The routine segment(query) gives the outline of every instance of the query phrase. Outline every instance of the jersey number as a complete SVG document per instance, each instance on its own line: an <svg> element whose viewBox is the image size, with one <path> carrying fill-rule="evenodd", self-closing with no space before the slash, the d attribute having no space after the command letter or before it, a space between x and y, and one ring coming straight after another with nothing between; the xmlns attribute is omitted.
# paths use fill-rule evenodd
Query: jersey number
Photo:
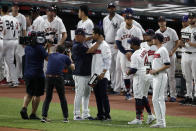
<svg viewBox="0 0 196 131"><path fill-rule="evenodd" d="M13 21L9 21L7 20L5 21L6 23L7 30L13 30L14 28L14 26Z"/></svg>

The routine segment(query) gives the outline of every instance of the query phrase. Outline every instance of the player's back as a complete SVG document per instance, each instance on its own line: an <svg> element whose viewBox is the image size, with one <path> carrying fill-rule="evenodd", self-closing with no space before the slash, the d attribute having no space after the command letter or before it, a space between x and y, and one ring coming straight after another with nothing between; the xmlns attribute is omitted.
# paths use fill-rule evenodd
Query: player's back
<svg viewBox="0 0 196 131"><path fill-rule="evenodd" d="M4 32L4 34L3 39L6 40L14 40L18 39L19 27L20 29L19 24L19 23L17 19L12 16L6 15L2 17Z"/></svg>

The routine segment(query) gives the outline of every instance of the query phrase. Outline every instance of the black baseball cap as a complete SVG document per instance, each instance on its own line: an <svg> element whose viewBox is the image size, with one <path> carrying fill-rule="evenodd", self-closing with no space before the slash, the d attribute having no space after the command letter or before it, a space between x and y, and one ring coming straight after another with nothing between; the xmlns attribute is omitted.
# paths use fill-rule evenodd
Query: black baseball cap
<svg viewBox="0 0 196 131"><path fill-rule="evenodd" d="M167 19L163 16L161 16L158 18L158 22L165 22L166 20Z"/></svg>
<svg viewBox="0 0 196 131"><path fill-rule="evenodd" d="M133 10L131 8L127 8L122 12L125 14L133 14Z"/></svg>
<svg viewBox="0 0 196 131"><path fill-rule="evenodd" d="M48 9L48 11L52 11L56 12L57 10L56 6L50 6Z"/></svg>
<svg viewBox="0 0 196 131"><path fill-rule="evenodd" d="M140 45L142 41L137 37L132 37L131 39L127 40L127 44L128 43L132 45L135 45L140 46Z"/></svg>
<svg viewBox="0 0 196 131"><path fill-rule="evenodd" d="M126 14L125 17L125 19L133 19L134 18L132 14Z"/></svg>
<svg viewBox="0 0 196 131"><path fill-rule="evenodd" d="M107 7L107 8L111 8L111 7L115 8L116 7L114 3L112 2L108 4Z"/></svg>
<svg viewBox="0 0 196 131"><path fill-rule="evenodd" d="M19 3L18 2L14 2L13 1L12 6L19 6Z"/></svg>
<svg viewBox="0 0 196 131"><path fill-rule="evenodd" d="M79 28L75 30L75 35L81 35L85 36L85 33L83 29L81 28Z"/></svg>
<svg viewBox="0 0 196 131"><path fill-rule="evenodd" d="M153 38L154 39L156 39L160 41L160 42L164 42L164 36L160 33L156 33Z"/></svg>
<svg viewBox="0 0 196 131"><path fill-rule="evenodd" d="M147 29L145 33L143 34L145 35L154 36L155 35L155 31L152 29Z"/></svg>
<svg viewBox="0 0 196 131"><path fill-rule="evenodd" d="M189 12L188 17L189 18L196 18L196 13L194 12Z"/></svg>

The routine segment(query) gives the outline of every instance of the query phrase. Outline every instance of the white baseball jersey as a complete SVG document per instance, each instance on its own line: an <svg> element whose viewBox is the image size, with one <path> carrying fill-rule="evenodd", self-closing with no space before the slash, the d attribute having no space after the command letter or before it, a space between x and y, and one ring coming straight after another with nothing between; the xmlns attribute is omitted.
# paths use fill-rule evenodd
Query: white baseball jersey
<svg viewBox="0 0 196 131"><path fill-rule="evenodd" d="M111 52L110 48L107 43L106 41L103 41L100 45L98 49L97 49L95 54L93 56L92 63L91 72L93 76L95 73L99 75L102 73L105 68L108 71L105 74L104 78L108 78L106 79L110 80L110 76L109 69L111 65ZM95 44L94 42L93 46Z"/></svg>
<svg viewBox="0 0 196 131"><path fill-rule="evenodd" d="M0 39L3 39L3 22L1 16L0 17Z"/></svg>
<svg viewBox="0 0 196 131"><path fill-rule="evenodd" d="M145 31L141 25L141 24L134 20L133 19L132 24L139 28L142 32L143 33L145 33ZM122 27L126 25L126 24L125 20L123 23L121 23L120 27Z"/></svg>
<svg viewBox="0 0 196 131"><path fill-rule="evenodd" d="M18 20L12 16L8 15L6 15L2 17L3 24L4 34L3 39L6 40L13 40L18 39L19 35L20 26Z"/></svg>
<svg viewBox="0 0 196 131"><path fill-rule="evenodd" d="M191 33L191 41L192 43L196 43L196 27L192 28L190 27L192 26L189 26L187 27L182 31L186 33ZM183 49L184 51L195 52L196 52L196 47L193 47L191 46L187 43L185 43L185 47Z"/></svg>
<svg viewBox="0 0 196 131"><path fill-rule="evenodd" d="M143 36L141 30L137 27L133 25L131 29L127 29L126 26L126 25L122 27L117 31L117 32L116 40L122 41L122 45L125 49L126 50L130 50L130 45L131 44L127 43L127 39L128 40L133 37L137 37L141 40L143 40Z"/></svg>
<svg viewBox="0 0 196 131"><path fill-rule="evenodd" d="M13 16L11 12L10 14L11 16L15 17L18 21L20 25L19 36L23 35L22 34L22 30L26 30L26 19L24 15L20 13L19 12L17 16Z"/></svg>
<svg viewBox="0 0 196 131"><path fill-rule="evenodd" d="M121 24L124 20L124 18L120 15L116 13L114 17L113 16L112 20L109 19L109 15L106 16L103 20L103 27L105 38L106 41L110 43L114 43L115 41L116 34L118 29L119 29Z"/></svg>
<svg viewBox="0 0 196 131"><path fill-rule="evenodd" d="M132 54L131 58L131 62L130 67L133 68L137 69L137 71L135 75L139 75L142 71L143 74L145 72L146 74L146 69L144 65L146 56L148 55L148 51L144 48L141 48L137 50Z"/></svg>
<svg viewBox="0 0 196 131"><path fill-rule="evenodd" d="M41 31L43 31L47 33L54 33L54 36L53 34L46 37L49 39L59 38L58 39L59 42L60 40L59 34L63 34L61 33L66 32L66 29L61 27L63 27L63 26L61 22L57 19L53 18L55 19L51 22L48 21L48 19L44 20L41 24Z"/></svg>
<svg viewBox="0 0 196 131"><path fill-rule="evenodd" d="M44 20L41 16L38 16L33 22L32 27L32 31L37 31L35 32L41 31L42 28L41 25L42 27L41 23L45 21Z"/></svg>
<svg viewBox="0 0 196 131"><path fill-rule="evenodd" d="M148 52L148 54L145 59L145 63L143 64L152 64L152 63L154 56L155 51L156 53L157 47L155 45L149 46L150 45L146 42L142 42L144 43L141 43L140 47L143 48L145 48Z"/></svg>
<svg viewBox="0 0 196 131"><path fill-rule="evenodd" d="M169 52L173 51L172 50L175 46L175 41L179 40L178 36L175 30L169 27L167 27L166 31L162 32L161 32L159 28L156 32L157 33L161 33L164 37L164 45L168 51Z"/></svg>
<svg viewBox="0 0 196 131"><path fill-rule="evenodd" d="M93 32L94 25L91 19L88 18L88 19L84 21L82 20L79 21L77 27L77 28L81 28L85 31L86 35L86 37L88 37L92 36ZM86 41L86 44L89 45L92 41L91 39L90 41Z"/></svg>
<svg viewBox="0 0 196 131"><path fill-rule="evenodd" d="M163 46L161 47L155 52L154 57L152 64L152 69L154 70L158 70L163 67L165 63L170 63L169 53L168 53L167 49Z"/></svg>

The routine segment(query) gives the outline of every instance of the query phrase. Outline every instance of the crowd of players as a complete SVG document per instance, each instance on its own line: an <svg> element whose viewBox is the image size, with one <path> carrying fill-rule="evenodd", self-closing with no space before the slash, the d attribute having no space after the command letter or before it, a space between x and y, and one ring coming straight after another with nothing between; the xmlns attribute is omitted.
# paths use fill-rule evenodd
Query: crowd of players
<svg viewBox="0 0 196 131"><path fill-rule="evenodd" d="M196 106L196 88L195 84L196 76L196 58L196 13L191 12L187 15L183 16L182 21L182 31L183 36L180 40L175 30L167 26L166 18L162 16L158 18L158 24L160 28L156 31L149 29L145 31L139 23L134 20L132 8L125 9L122 16L116 13L116 7L114 3L109 3L107 7L109 14L103 20L103 32L99 29L95 27L92 21L88 16L88 6L80 6L78 16L82 20L78 22L77 29L75 33L75 42L72 51L71 59L75 66L73 73L73 78L75 82L76 93L74 103L74 120L88 119L90 120L94 119L90 116L88 106L91 89L88 85L91 76L98 74L99 81L94 88L98 110L97 120L111 120L109 102L106 92L108 81L111 81L111 93L119 95L122 89L125 91L125 100L132 100L132 91L136 104L136 119L127 124L142 124L143 109L146 108L148 115L147 123L150 124L155 120L155 116L151 112L148 100L148 91L150 86L153 87L153 104L157 121L152 127L166 127L165 116L165 101L176 102L176 92L175 69L176 56L175 54L177 49L181 50L182 54L181 66L183 75L186 81L186 89L187 93L184 100L180 101L180 104ZM23 84L22 65L22 58L25 53L24 46L19 44L18 39L21 36L25 36L32 31L42 31L52 34L48 36L53 42L56 37L58 40L58 45L63 45L67 37L67 32L62 20L56 14L57 6L52 6L48 8L46 15L40 17L40 10L38 6L31 9L31 15L26 17L20 13L18 4L14 2L11 13L8 8L1 8L0 27L0 76L1 84L9 84L10 87L18 87L18 84ZM88 55L81 55L85 52L87 54L94 54L92 60L88 61ZM57 45L50 48L50 53L55 53ZM81 100L83 108L82 117L80 114L80 106ZM46 72L48 62L44 61L44 72ZM42 115L43 117L42 121L47 122L46 115ZM85 43L83 47L78 46L77 43ZM28 104L22 107L25 113ZM39 98L34 101L36 106L39 102ZM170 95L170 99L168 101L168 91ZM32 114L37 113L35 108ZM97 43L92 45L93 40ZM45 75L49 77L50 73Z"/></svg>

